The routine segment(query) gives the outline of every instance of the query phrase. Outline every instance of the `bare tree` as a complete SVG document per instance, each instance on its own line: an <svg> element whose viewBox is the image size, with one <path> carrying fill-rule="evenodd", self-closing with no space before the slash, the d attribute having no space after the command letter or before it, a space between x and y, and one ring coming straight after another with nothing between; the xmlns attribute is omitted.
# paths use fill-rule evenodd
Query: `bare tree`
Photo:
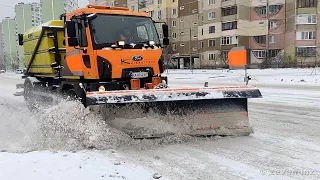
<svg viewBox="0 0 320 180"><path fill-rule="evenodd" d="M298 66L297 65L297 58L295 57L294 59L293 57L289 55L290 56L284 56L284 67L286 68L290 68Z"/></svg>
<svg viewBox="0 0 320 180"><path fill-rule="evenodd" d="M305 66L305 63L308 58L314 57L316 60L317 51L316 53L316 48L312 48L306 47L308 48L297 48L296 52L296 56L299 57L299 61L300 65L301 68Z"/></svg>
<svg viewBox="0 0 320 180"><path fill-rule="evenodd" d="M13 53L9 54L5 54L4 56L5 66L7 69L8 70L14 71L14 70L19 68L19 59L17 54L16 53Z"/></svg>
<svg viewBox="0 0 320 180"><path fill-rule="evenodd" d="M221 63L220 67L221 66L225 68L229 67L228 66L228 51L224 51L222 49L216 56L215 65L216 65L218 61L220 65Z"/></svg>
<svg viewBox="0 0 320 180"><path fill-rule="evenodd" d="M278 68L283 67L284 65L285 56L284 55L284 51L280 51L275 57L270 57L270 60L271 64L275 64L277 67Z"/></svg>
<svg viewBox="0 0 320 180"><path fill-rule="evenodd" d="M165 68L166 69L170 68L170 67L173 54L172 48L170 44L168 47L164 49L163 57L164 63L163 61Z"/></svg>

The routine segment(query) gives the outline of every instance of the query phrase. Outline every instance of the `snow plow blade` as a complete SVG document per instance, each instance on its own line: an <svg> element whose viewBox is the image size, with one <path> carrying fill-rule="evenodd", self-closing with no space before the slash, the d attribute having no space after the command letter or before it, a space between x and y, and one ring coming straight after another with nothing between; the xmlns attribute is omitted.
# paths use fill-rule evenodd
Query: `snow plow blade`
<svg viewBox="0 0 320 180"><path fill-rule="evenodd" d="M90 92L86 92L86 105L90 106L102 104L106 104L105 109L99 112L106 114L106 120L108 124L126 133L134 138L148 138L161 137L174 134L198 136L225 135L248 135L253 132L249 124L248 109L248 98L261 98L262 96L259 90L253 86L238 86L234 87L201 88L161 89L135 90L116 91Z"/></svg>

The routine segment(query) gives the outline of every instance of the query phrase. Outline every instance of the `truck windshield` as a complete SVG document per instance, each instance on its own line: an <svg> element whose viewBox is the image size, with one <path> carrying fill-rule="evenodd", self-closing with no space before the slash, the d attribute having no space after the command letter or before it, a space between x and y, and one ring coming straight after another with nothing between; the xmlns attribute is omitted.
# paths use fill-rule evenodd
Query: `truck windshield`
<svg viewBox="0 0 320 180"><path fill-rule="evenodd" d="M93 34L93 40L97 48L109 47L113 44L118 41L125 41L126 44L130 44L132 43L137 44L141 44L145 43L149 41L155 41L156 45L160 45L160 43L156 28L151 18L147 17L130 16L120 15L98 14L96 18L90 22L91 29Z"/></svg>

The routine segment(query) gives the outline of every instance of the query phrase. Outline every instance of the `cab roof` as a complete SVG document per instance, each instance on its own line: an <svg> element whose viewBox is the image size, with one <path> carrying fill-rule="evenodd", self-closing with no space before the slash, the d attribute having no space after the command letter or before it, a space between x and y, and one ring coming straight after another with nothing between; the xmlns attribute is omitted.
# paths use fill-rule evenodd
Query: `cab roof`
<svg viewBox="0 0 320 180"><path fill-rule="evenodd" d="M70 19L72 15L80 15L84 13L88 13L88 14L92 13L105 14L114 14L125 15L138 16L149 17L149 13L147 12L135 12L129 11L129 8L119 7L104 6L100 6L89 4L84 8L80 8L70 12L66 14L66 19Z"/></svg>

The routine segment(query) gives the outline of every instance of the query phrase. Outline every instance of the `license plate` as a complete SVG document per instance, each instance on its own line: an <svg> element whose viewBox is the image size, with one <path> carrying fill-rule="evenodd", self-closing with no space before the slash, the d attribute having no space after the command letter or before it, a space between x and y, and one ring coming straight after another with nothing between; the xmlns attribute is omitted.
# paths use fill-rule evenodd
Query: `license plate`
<svg viewBox="0 0 320 180"><path fill-rule="evenodd" d="M148 72L131 72L130 75L131 78L143 78L148 77Z"/></svg>

